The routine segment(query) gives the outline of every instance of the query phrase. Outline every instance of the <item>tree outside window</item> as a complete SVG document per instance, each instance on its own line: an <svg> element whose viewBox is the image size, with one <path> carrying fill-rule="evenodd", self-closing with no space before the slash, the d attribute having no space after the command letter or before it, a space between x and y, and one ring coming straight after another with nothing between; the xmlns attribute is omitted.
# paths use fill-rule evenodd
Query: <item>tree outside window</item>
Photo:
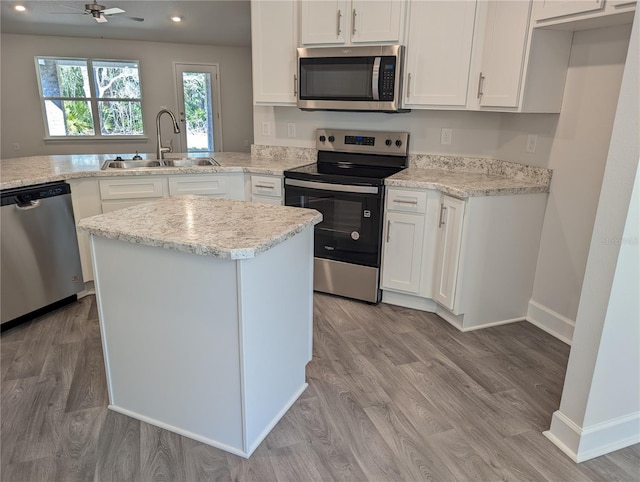
<svg viewBox="0 0 640 482"><path fill-rule="evenodd" d="M36 57L36 63L45 119L48 135L52 137L79 137L138 136L144 134L141 103L141 89L139 73L139 65L137 61Z"/></svg>

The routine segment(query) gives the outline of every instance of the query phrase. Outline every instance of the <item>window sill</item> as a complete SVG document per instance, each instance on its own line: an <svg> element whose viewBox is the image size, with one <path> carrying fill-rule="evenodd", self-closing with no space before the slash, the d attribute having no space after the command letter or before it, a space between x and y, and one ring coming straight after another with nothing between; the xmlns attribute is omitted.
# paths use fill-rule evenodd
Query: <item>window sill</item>
<svg viewBox="0 0 640 482"><path fill-rule="evenodd" d="M66 142L75 143L89 143L93 142L97 143L104 142L138 142L142 141L146 142L150 139L146 136L104 136L100 137L92 136L58 136L54 137L44 137L44 143L68 143Z"/></svg>

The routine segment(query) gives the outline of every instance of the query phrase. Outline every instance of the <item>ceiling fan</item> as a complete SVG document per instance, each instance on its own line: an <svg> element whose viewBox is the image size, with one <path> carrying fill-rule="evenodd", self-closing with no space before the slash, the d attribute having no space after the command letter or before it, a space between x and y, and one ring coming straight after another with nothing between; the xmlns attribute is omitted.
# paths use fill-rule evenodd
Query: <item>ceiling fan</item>
<svg viewBox="0 0 640 482"><path fill-rule="evenodd" d="M112 16L118 14L119 18L123 18L140 22L144 21L144 18L139 17L125 16L119 15L126 12L124 10L116 7L112 8L107 8L103 5L97 3L97 0L94 0L93 3L86 3L84 10L79 8L62 4L59 6L78 11L78 14L90 15L99 23L104 23L108 22L107 18ZM51 12L57 14L67 14L67 12ZM69 12L68 14L73 14Z"/></svg>

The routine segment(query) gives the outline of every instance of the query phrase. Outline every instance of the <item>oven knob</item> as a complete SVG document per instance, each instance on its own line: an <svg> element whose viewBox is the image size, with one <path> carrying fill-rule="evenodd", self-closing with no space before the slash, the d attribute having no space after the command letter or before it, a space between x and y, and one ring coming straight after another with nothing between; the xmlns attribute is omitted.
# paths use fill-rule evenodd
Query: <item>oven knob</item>
<svg viewBox="0 0 640 482"><path fill-rule="evenodd" d="M400 140L396 140L395 144L397 147L401 147L402 145L402 141Z"/></svg>
<svg viewBox="0 0 640 482"><path fill-rule="evenodd" d="M319 138L320 142L324 142L326 141L326 137L323 135L322 134Z"/></svg>
<svg viewBox="0 0 640 482"><path fill-rule="evenodd" d="M386 147L387 146L391 146L392 145L392 141L389 139L388 138L385 142Z"/></svg>
<svg viewBox="0 0 640 482"><path fill-rule="evenodd" d="M328 138L329 142L334 142L335 138L333 135L330 135Z"/></svg>

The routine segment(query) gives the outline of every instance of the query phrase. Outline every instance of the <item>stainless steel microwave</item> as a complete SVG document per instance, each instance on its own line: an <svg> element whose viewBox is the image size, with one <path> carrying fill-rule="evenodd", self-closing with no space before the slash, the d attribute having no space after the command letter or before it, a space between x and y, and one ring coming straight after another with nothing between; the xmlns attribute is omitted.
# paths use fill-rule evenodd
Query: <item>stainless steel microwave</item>
<svg viewBox="0 0 640 482"><path fill-rule="evenodd" d="M298 48L297 83L297 106L304 110L374 111L382 112L407 112L401 108L402 94L402 78L404 55L404 45L383 45L381 46L358 46Z"/></svg>

